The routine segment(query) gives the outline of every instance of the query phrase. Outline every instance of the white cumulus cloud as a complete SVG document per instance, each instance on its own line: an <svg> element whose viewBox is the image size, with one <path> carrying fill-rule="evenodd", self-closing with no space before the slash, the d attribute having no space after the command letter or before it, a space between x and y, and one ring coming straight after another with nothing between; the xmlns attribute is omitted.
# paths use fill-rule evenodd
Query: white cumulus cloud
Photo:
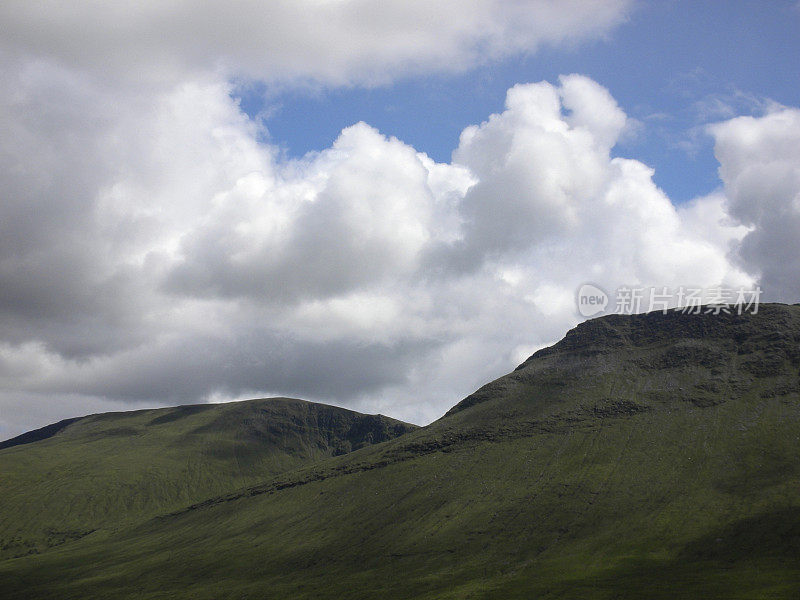
<svg viewBox="0 0 800 600"><path fill-rule="evenodd" d="M720 163L720 174L728 201L728 211L733 218L750 230L737 247L737 255L745 268L757 274L768 298L786 302L797 302L800 297L800 109L776 107L763 117L740 117L708 127L715 140L715 153Z"/></svg>
<svg viewBox="0 0 800 600"><path fill-rule="evenodd" d="M442 163L362 122L344 129L329 149L287 160L230 96L237 76L276 83L372 84L423 71L460 69L507 54L602 35L624 17L628 2L482 2L427 2L332 2L208 3L3 3L0 14L4 35L0 44L0 190L0 438L70 415L99 410L275 394L294 395L423 422L435 418L480 384L513 368L525 353L561 337L578 319L573 296L579 285L711 286L749 284L754 268L772 285L783 285L768 270L770 249L751 240L791 234L797 225L796 168L786 154L798 117L790 110L756 121L731 121L714 128L725 190L677 209L654 183L650 167L612 152L631 124L608 90L584 76L568 75L558 81L519 85L509 90L504 111L464 130L450 163ZM766 173L777 183L770 194L746 182Z"/></svg>
<svg viewBox="0 0 800 600"><path fill-rule="evenodd" d="M565 76L557 86L546 82L516 86L509 91L505 111L465 130L451 164L438 163L406 144L361 123L346 129L329 149L290 161L258 140L258 129L239 109L226 84L212 80L183 83L142 101L139 95L116 96L112 111L104 85L78 78L58 83L69 102L59 103L51 79L33 66L18 73L14 93L4 92L5 114L27 146L24 156L10 139L3 142L5 189L14 190L2 211L0 388L9 408L26 398L77 398L75 412L103 400L150 405L262 394L289 394L383 412L421 422L433 419L480 383L513 367L525 350L553 341L578 320L572 298L579 284L590 280L611 289L619 285L721 285L750 281L726 258L729 247L749 230L726 219L717 196L677 210L652 181L652 170L635 160L612 157L610 152L626 125L626 117L605 88L582 76ZM10 429L34 413L18 411L4 419ZM20 107L36 106L35 120Z"/></svg>

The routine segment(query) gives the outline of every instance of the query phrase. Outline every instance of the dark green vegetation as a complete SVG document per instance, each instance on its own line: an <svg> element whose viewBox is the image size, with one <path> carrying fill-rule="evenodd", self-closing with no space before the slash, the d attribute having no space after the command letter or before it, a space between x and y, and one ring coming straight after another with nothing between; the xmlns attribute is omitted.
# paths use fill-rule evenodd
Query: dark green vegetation
<svg viewBox="0 0 800 600"><path fill-rule="evenodd" d="M97 415L63 421L5 442L6 449L0 450L0 559L40 552L97 531L129 524L173 510L217 494L256 483L315 460L342 454L375 442L382 442L416 428L388 417L363 415L349 410L291 399L278 398L225 404L210 404Z"/></svg>
<svg viewBox="0 0 800 600"><path fill-rule="evenodd" d="M281 413L317 405L278 405L261 430L270 430L273 420L298 426L270 442L243 433L248 413L197 408L96 417L70 424L50 438L1 450L3 538L33 539L39 553L0 561L0 597L9 598L393 598L735 599L800 598L800 306L766 305L755 315L683 315L678 313L604 317L580 325L555 346L538 352L512 373L481 388L432 425L339 456L341 434L320 445L319 421L296 422ZM44 524L81 533L49 549L40 533ZM373 421L386 438L401 431L401 423ZM157 451L143 442L158 438ZM125 491L138 501L125 504Z"/></svg>

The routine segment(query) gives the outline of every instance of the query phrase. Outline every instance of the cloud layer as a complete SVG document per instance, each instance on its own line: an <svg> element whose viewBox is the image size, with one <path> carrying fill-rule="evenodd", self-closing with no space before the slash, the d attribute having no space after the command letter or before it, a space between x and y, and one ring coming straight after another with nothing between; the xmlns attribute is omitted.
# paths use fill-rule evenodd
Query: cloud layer
<svg viewBox="0 0 800 600"><path fill-rule="evenodd" d="M459 70L516 53L534 51L543 44L570 43L600 37L624 20L633 0L475 0L466 3L459 0L272 0L267 3L248 0L232 0L228 2L166 0L156 3L79 2L68 6L58 2L29 2L12 0L0 6L0 18L5 38L1 44L10 54L53 57L62 66L84 70L97 76L138 85L172 81L187 74L205 73L210 67L234 74L272 82L301 80L334 84L379 84L407 74Z"/></svg>
<svg viewBox="0 0 800 600"><path fill-rule="evenodd" d="M504 373L541 345L554 341L578 320L573 297L580 284L591 281L611 290L620 285L711 286L750 284L755 272L782 298L797 293L798 163L788 148L798 141L798 111L783 108L760 119L736 119L714 126L724 191L677 208L653 182L650 167L612 154L629 121L606 88L581 75L511 88L503 111L465 129L450 163L441 163L361 122L345 129L330 148L295 161L283 158L231 97L233 77L244 75L271 81L369 84L422 70L465 68L478 60L600 34L624 17L625 2L579 2L580 10L555 10L556 3L476 3L454 12L446 1L372 15L357 2L320 4L310 16L294 3L274 3L267 14L246 3L218 15L219 31L203 32L213 5L158 4L134 9L99 3L95 20L54 6L46 15L29 3L0 9L8 34L2 43L0 107L0 189L4 189L0 212L0 438L67 416L98 410L276 394L294 395L423 422L433 419L484 381ZM786 281L772 267L780 250L793 271ZM407 37L413 29L415 45L385 44L385 35ZM459 15L443 28L431 10ZM752 184L766 175L773 187ZM76 37L76 20L89 27Z"/></svg>
<svg viewBox="0 0 800 600"><path fill-rule="evenodd" d="M715 152L720 164L720 174L729 201L728 209L730 216L751 229L737 249L737 256L745 269L756 274L771 298L788 303L800 302L800 151L800 109L775 107L770 113L760 118L740 117L711 126L709 130L715 139Z"/></svg>

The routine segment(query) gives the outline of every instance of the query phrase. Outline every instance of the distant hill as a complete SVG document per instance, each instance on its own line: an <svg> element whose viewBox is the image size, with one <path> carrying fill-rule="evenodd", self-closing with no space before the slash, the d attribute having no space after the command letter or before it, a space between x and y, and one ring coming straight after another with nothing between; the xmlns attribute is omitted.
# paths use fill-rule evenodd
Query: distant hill
<svg viewBox="0 0 800 600"><path fill-rule="evenodd" d="M236 488L243 487L322 458L343 454L370 444L385 441L417 427L379 415L365 415L337 407L284 398L240 402L102 414L66 420L4 442L0 455L0 557L37 553L98 530L151 517Z"/></svg>
<svg viewBox="0 0 800 600"><path fill-rule="evenodd" d="M148 517L144 513L32 556L0 562L0 592L4 598L391 598L736 599L800 597L800 306L762 305L757 315L657 313L599 318L579 325L555 346L539 351L512 372L471 394L435 423L339 456L326 455L283 468L260 480ZM0 451L0 467L5 473L8 453L31 454L70 432L80 420L48 439ZM45 487L17 492L16 501L38 502ZM84 457L91 445L76 445L74 456ZM40 478L49 469L43 460L35 468ZM158 425L170 431L180 421Z"/></svg>

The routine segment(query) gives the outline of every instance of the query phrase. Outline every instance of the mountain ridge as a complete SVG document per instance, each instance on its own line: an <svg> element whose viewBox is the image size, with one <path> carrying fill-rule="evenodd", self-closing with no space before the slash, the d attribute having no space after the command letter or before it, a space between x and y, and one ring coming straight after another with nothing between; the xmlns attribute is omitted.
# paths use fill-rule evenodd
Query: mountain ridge
<svg viewBox="0 0 800 600"><path fill-rule="evenodd" d="M757 313L710 313L705 306L699 314L688 314L676 309L633 315L608 315L585 321L568 331L562 340L551 346L538 350L510 373L487 384L457 404L446 413L446 417L481 402L483 397L496 393L503 382L522 378L525 371L534 364L555 356L584 368L594 358L612 350L660 345L663 351L657 358L662 364L650 365L654 371L658 366L680 368L695 365L710 367L725 356L751 354L753 335L768 336L770 344L765 356L751 356L751 362L745 364L745 369L756 373L771 374L783 359L796 361L800 356L799 305L774 304L761 304ZM755 334L762 327L768 327L766 332ZM690 343L701 339L705 346ZM797 392L796 384L788 387ZM743 342L750 340L750 347ZM793 333L787 337L786 330Z"/></svg>
<svg viewBox="0 0 800 600"><path fill-rule="evenodd" d="M642 330L657 330L652 324L658 324L663 334L675 320L691 319L677 341L663 335L660 340L674 349L673 364L656 362L657 367L683 366L687 361L709 361L690 349L688 356L680 352L687 340L717 337L728 338L721 334L725 327L711 327L719 315L704 312L694 315L686 315L676 310L665 313L659 312L633 316L627 315L609 315L583 322L568 332L560 342L536 352L508 374L484 386L457 404L440 419L419 430L418 435L395 440L389 445L397 447L375 464L346 466L336 471L337 476L385 466L403 459L403 448L413 447L414 454L407 453L407 457L443 450L449 446L469 439L484 440L528 435L532 431L552 431L565 427L575 427L586 421L629 417L636 414L655 410L659 407L628 399L601 398L588 406L570 409L564 419L532 419L522 420L494 431L487 428L477 429L470 434L440 438L436 442L416 440L425 435L425 431L440 425L446 425L449 417L489 399L494 399L509 380L517 384L520 376L532 363L565 349L590 356L603 352L592 343L599 338L612 341L605 349L618 349L628 343L646 339L652 342L652 337L642 337ZM185 509L190 510L246 496L270 492L323 479L324 475L312 472L305 477L301 476L297 481L270 482L239 491L224 498L211 499ZM722 313L730 324L738 324L735 340L746 341L753 324L748 320L771 320L774 316L772 308L791 305L766 304L761 317L751 313L740 315ZM789 358L800 362L800 309L794 316L795 334L784 349L789 350ZM632 323L641 325L632 338L621 335L614 327ZM793 386L782 387L775 390L779 396L800 391L800 372ZM701 398L695 397L686 400L700 408L712 406ZM737 355L747 354L738 345L734 350ZM706 381L700 383L700 390L705 392ZM786 321L777 322L778 329L786 325Z"/></svg>
<svg viewBox="0 0 800 600"><path fill-rule="evenodd" d="M113 526L120 520L150 517L234 488L245 486L326 456L341 455L413 430L416 426L378 415L366 415L338 407L286 398L271 398L221 404L207 404L96 414L63 421L15 438L0 453L0 466L4 494L0 496L0 511L15 518L0 525L0 557L43 551L86 532ZM35 505L25 500L32 497L37 499Z"/></svg>

